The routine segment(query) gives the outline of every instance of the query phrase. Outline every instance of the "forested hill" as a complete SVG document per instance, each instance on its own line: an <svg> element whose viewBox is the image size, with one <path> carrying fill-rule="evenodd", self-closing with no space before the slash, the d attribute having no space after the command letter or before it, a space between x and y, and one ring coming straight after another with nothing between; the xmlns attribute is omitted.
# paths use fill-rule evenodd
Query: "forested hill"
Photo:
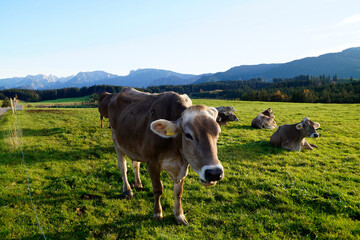
<svg viewBox="0 0 360 240"><path fill-rule="evenodd" d="M350 48L338 53L330 53L318 56L319 57L309 57L281 64L271 64L249 65L245 65L231 68L227 71L201 77L195 83L229 80L248 80L254 78L259 78L266 79L269 81L276 78L292 78L296 76L305 75L319 76L325 74L326 76L331 75L331 76L336 75L340 78L360 78L360 47L355 48Z"/></svg>
<svg viewBox="0 0 360 240"><path fill-rule="evenodd" d="M230 81L208 82L199 84L185 85L176 85L178 86L169 85L157 86L139 90L155 93L167 91L174 91L181 94L186 93L192 98L206 98L229 99L234 99L252 101L272 101L295 102L348 103L360 103L360 80L348 79L339 79L336 74L334 77L322 75L318 77L303 76L287 79L274 79L274 82L266 82L260 79L254 79L246 81ZM103 91L114 92L119 92L122 86L96 85L95 86L79 88L69 88L46 90L39 91L37 90L13 89L0 91L0 101L6 97L12 97L16 96L22 100L32 102L62 98L79 97L93 94L97 94Z"/></svg>

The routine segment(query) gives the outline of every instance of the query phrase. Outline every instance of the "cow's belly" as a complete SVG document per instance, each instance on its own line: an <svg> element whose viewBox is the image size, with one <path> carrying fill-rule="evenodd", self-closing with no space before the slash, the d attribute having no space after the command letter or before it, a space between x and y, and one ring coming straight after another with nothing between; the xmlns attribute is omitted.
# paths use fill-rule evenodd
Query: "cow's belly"
<svg viewBox="0 0 360 240"><path fill-rule="evenodd" d="M120 151L131 159L131 160L141 162L146 162L146 158L145 160L139 153L123 147L123 146L120 145L119 147Z"/></svg>

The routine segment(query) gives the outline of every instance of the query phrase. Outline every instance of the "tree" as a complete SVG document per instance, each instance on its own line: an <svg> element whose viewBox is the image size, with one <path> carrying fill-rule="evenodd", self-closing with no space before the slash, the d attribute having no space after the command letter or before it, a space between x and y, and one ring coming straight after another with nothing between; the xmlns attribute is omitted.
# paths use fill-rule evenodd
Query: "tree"
<svg viewBox="0 0 360 240"><path fill-rule="evenodd" d="M9 98L7 97L5 97L2 104L2 107L11 107L11 103Z"/></svg>
<svg viewBox="0 0 360 240"><path fill-rule="evenodd" d="M333 81L336 81L334 82L338 81L338 77L336 73L333 77Z"/></svg>
<svg viewBox="0 0 360 240"><path fill-rule="evenodd" d="M270 97L271 101L281 102L285 100L285 95L281 93L281 91L279 90L277 91Z"/></svg>
<svg viewBox="0 0 360 240"><path fill-rule="evenodd" d="M89 102L98 102L99 96L97 93L93 93L93 94L89 96Z"/></svg>

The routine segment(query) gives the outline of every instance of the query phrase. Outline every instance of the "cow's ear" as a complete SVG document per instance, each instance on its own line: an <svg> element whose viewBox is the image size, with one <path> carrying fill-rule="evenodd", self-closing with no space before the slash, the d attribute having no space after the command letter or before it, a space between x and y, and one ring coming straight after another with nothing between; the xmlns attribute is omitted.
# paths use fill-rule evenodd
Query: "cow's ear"
<svg viewBox="0 0 360 240"><path fill-rule="evenodd" d="M218 110L217 109L213 107L209 107L209 111L208 112L212 115L215 120L217 119L218 115Z"/></svg>
<svg viewBox="0 0 360 240"><path fill-rule="evenodd" d="M156 134L164 138L170 138L175 137L180 133L178 125L174 122L162 119L158 119L160 120L153 121L150 126L151 130Z"/></svg>
<svg viewBox="0 0 360 240"><path fill-rule="evenodd" d="M297 131L298 130L302 130L303 128L303 123L298 123L296 126Z"/></svg>
<svg viewBox="0 0 360 240"><path fill-rule="evenodd" d="M316 122L314 122L314 125L313 125L315 129L316 129L320 128L320 124Z"/></svg>

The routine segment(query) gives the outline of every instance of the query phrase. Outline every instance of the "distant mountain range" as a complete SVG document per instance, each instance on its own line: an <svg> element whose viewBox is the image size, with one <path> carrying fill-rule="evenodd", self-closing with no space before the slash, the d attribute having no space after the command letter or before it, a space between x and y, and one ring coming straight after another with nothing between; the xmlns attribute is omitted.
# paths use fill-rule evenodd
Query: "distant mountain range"
<svg viewBox="0 0 360 240"><path fill-rule="evenodd" d="M156 69L139 69L131 72L125 76L120 76L102 71L84 72L80 72L74 76L59 78L53 75L46 76L41 74L34 76L19 77L0 79L0 89L18 88L25 89L36 89L40 90L47 89L55 89L69 87L86 87L94 85L115 85L122 86L143 87L165 85L182 85L216 81L231 80L248 80L254 78L262 78L271 81L275 78L290 78L302 75L310 75L317 76L321 75L332 76L336 74L339 78L347 78L352 77L356 79L360 79L360 47L355 48L350 48L338 53L330 53L314 57L310 57L297 60L286 63L276 64L243 65L232 68L224 72L220 72L212 74L204 74L198 75L177 73L172 71Z"/></svg>
<svg viewBox="0 0 360 240"><path fill-rule="evenodd" d="M359 79L360 77L360 47L356 48L350 48L338 53L330 53L318 56L319 57L309 57L281 64L271 64L249 65L245 65L234 67L224 72L219 72L209 76L205 76L196 81L195 83L199 83L212 81L231 80L248 80L252 78L259 78L266 79L270 81L275 78L290 78L301 75L308 75L317 76L321 75L332 76L336 74L339 78L349 78L351 77Z"/></svg>

